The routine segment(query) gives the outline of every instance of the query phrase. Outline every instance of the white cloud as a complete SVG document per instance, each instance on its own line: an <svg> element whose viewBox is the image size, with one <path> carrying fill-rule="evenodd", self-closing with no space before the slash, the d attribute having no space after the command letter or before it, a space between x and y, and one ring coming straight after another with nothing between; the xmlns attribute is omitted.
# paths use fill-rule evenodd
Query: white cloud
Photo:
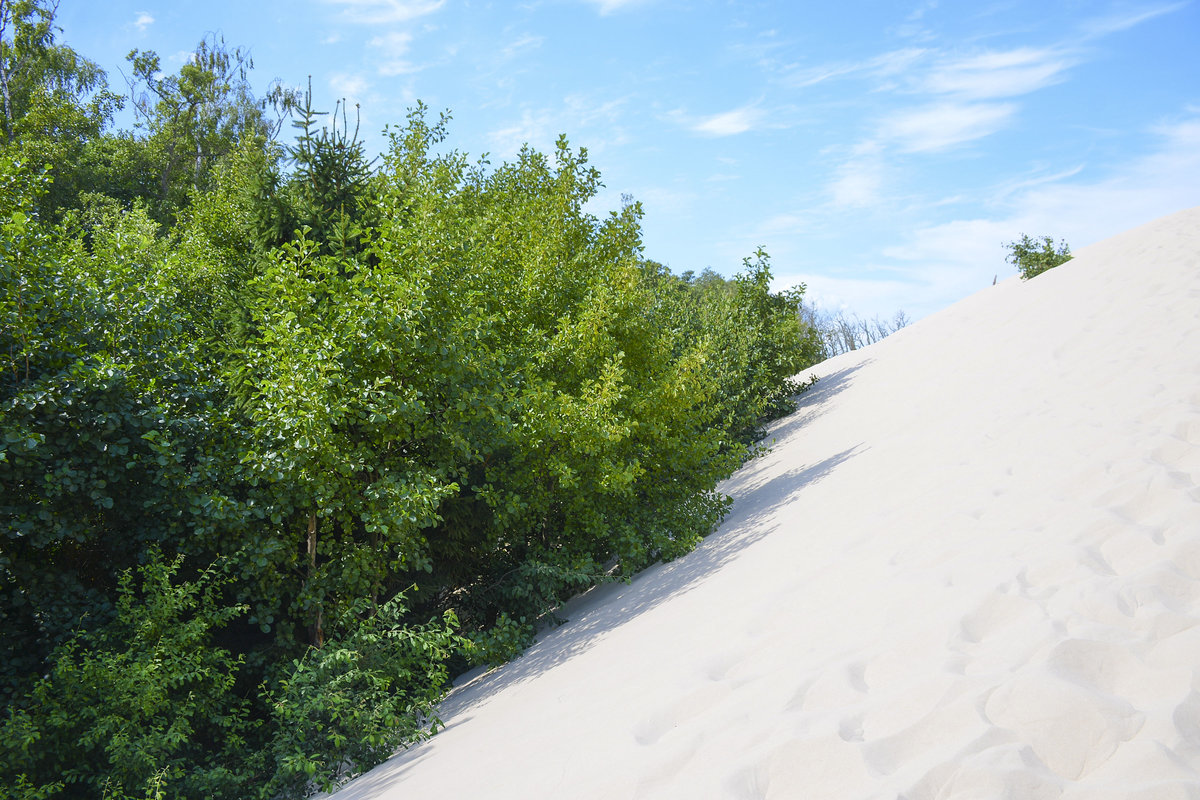
<svg viewBox="0 0 1200 800"><path fill-rule="evenodd" d="M329 80L329 86L337 97L346 99L351 103L362 100L369 88L369 83L362 75L340 73L332 76Z"/></svg>
<svg viewBox="0 0 1200 800"><path fill-rule="evenodd" d="M822 312L845 312L867 320L877 316L890 320L896 311L904 310L912 318L911 306L896 305L898 299L913 296L913 284L907 280L882 278L847 278L803 272L780 273L772 283L772 288L776 290L801 283L806 285L805 304Z"/></svg>
<svg viewBox="0 0 1200 800"><path fill-rule="evenodd" d="M802 88L815 85L836 78L849 77L890 78L904 73L910 70L925 57L928 51L920 48L906 48L901 50L891 51L872 58L854 62L836 62L805 68L793 68L785 81L794 88Z"/></svg>
<svg viewBox="0 0 1200 800"><path fill-rule="evenodd" d="M1073 60L1062 53L1049 49L1019 48L1014 50L993 52L941 62L925 79L923 88L932 93L956 95L965 99L991 99L1023 95L1062 81L1066 70L1074 64Z"/></svg>
<svg viewBox="0 0 1200 800"><path fill-rule="evenodd" d="M754 106L747 106L710 116L691 124L692 130L709 136L720 137L735 135L749 131L755 128L763 116L762 111Z"/></svg>
<svg viewBox="0 0 1200 800"><path fill-rule="evenodd" d="M692 191L659 186L650 186L628 192L636 201L640 201L647 210L657 215L668 215L682 213L686 213L693 208L699 197Z"/></svg>
<svg viewBox="0 0 1200 800"><path fill-rule="evenodd" d="M520 121L488 133L487 138L491 146L490 150L504 160L516 155L524 144L528 144L541 151L545 152L557 137L553 127L553 120L551 114L544 110L536 113L524 108Z"/></svg>
<svg viewBox="0 0 1200 800"><path fill-rule="evenodd" d="M563 104L572 130L599 124L609 131L614 130L619 123L622 111L628 102L628 97L621 97L603 102L599 102L583 94L575 93L564 97Z"/></svg>
<svg viewBox="0 0 1200 800"><path fill-rule="evenodd" d="M926 0L921 3L906 17L906 21L913 22L917 21L923 18L927 12L936 9L938 5L937 0Z"/></svg>
<svg viewBox="0 0 1200 800"><path fill-rule="evenodd" d="M324 0L324 2L343 7L345 15L350 21L369 24L383 24L409 21L436 12L445 4L445 0Z"/></svg>
<svg viewBox="0 0 1200 800"><path fill-rule="evenodd" d="M527 34L504 47L501 52L505 58L512 58L520 53L540 47L544 41L544 37Z"/></svg>
<svg viewBox="0 0 1200 800"><path fill-rule="evenodd" d="M903 243L882 249L882 257L901 269L911 282L894 288L888 280L892 307L903 308L918 317L987 287L995 277L1003 279L1016 273L1004 260L1004 244L1025 234L1063 239L1075 250L1176 211L1200 205L1200 113L1191 108L1187 117L1152 129L1159 140L1152 151L1102 175L1079 181L1089 171L1074 169L1057 176L1031 181L1023 188L987 191L1000 202L994 213L916 227ZM888 303L879 303L875 288L867 284L845 293L854 309L887 311ZM811 287L826 287L835 281L820 276L812 278Z"/></svg>
<svg viewBox="0 0 1200 800"><path fill-rule="evenodd" d="M378 48L384 52L384 57L376 61L376 69L379 74L386 76L392 76L415 73L424 68L403 57L408 53L414 37L410 32L390 32L371 38L368 42L369 46Z"/></svg>
<svg viewBox="0 0 1200 800"><path fill-rule="evenodd" d="M813 223L813 215L805 213L790 213L786 212L772 216L755 226L753 237L757 240L765 241L787 235L797 235L811 231Z"/></svg>
<svg viewBox="0 0 1200 800"><path fill-rule="evenodd" d="M586 0L597 7L601 15L606 15L618 10L640 4L646 0Z"/></svg>
<svg viewBox="0 0 1200 800"><path fill-rule="evenodd" d="M581 93L566 95L558 105L536 109L523 106L520 119L490 132L486 136L490 151L501 158L512 158L525 143L544 153L551 154L560 134L566 134L573 147L583 143L591 154L602 152L608 147L624 144L629 137L621 122L622 112L629 98L623 97L604 101Z"/></svg>
<svg viewBox="0 0 1200 800"><path fill-rule="evenodd" d="M408 32L389 32L389 33L372 37L368 42L369 46L381 48L387 50L389 54L396 55L402 54L408 50L414 36Z"/></svg>
<svg viewBox="0 0 1200 800"><path fill-rule="evenodd" d="M952 103L948 102L929 105L898 113L885 120L880 135L893 141L905 152L925 152L943 150L958 144L982 138L1002 128L1015 113L1018 108L1013 104L979 103Z"/></svg>
<svg viewBox="0 0 1200 800"><path fill-rule="evenodd" d="M147 28L155 22L155 18L146 12L140 12L135 20L133 24L139 32L145 32Z"/></svg>
<svg viewBox="0 0 1200 800"><path fill-rule="evenodd" d="M404 59L393 59L380 62L377 66L377 71L380 75L388 77L413 74L421 71L426 68L425 65L420 65Z"/></svg>
<svg viewBox="0 0 1200 800"><path fill-rule="evenodd" d="M1007 182L993 189L993 194L996 199L1002 200L1024 192L1038 186L1057 183L1073 177L1084 171L1084 165L1077 166L1052 174L1035 174L1029 177L1018 178Z"/></svg>
<svg viewBox="0 0 1200 800"><path fill-rule="evenodd" d="M875 204L881 197L884 175L884 167L882 157L882 148L878 142L871 141L858 145L850 158L838 170L835 179L830 183L829 190L835 205L841 207L863 207Z"/></svg>
<svg viewBox="0 0 1200 800"><path fill-rule="evenodd" d="M1186 2L1178 2L1169 4L1140 9L1125 13L1115 13L1107 16L1095 18L1084 23L1082 27L1085 35L1092 37L1099 37L1126 30L1151 19L1185 8L1190 3Z"/></svg>

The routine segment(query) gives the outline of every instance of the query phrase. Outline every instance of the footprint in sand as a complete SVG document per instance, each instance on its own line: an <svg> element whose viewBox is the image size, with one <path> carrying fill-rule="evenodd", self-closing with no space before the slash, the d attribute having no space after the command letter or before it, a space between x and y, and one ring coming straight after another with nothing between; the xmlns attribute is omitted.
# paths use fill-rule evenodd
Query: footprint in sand
<svg viewBox="0 0 1200 800"><path fill-rule="evenodd" d="M1137 585L1129 588L1139 605L1158 603L1170 611L1186 614L1195 613L1200 606L1200 582L1181 570L1169 561L1163 561L1137 575Z"/></svg>
<svg viewBox="0 0 1200 800"><path fill-rule="evenodd" d="M634 726L633 732L635 739L639 744L647 746L655 744L682 723L708 711L728 698L731 692L730 687L723 683L715 682L703 686L666 706L660 711Z"/></svg>
<svg viewBox="0 0 1200 800"><path fill-rule="evenodd" d="M1188 754L1194 757L1200 753L1200 693L1193 691L1185 700L1176 706L1172 716L1172 720L1178 732L1183 745L1181 754Z"/></svg>
<svg viewBox="0 0 1200 800"><path fill-rule="evenodd" d="M940 762L962 751L965 745L974 742L988 743L987 737L993 730L981 716L976 702L956 700L935 705L927 713L912 716L913 722L891 734L880 738L868 738L861 746L861 754L866 764L879 774L892 775L907 764L922 762Z"/></svg>
<svg viewBox="0 0 1200 800"><path fill-rule="evenodd" d="M992 593L976 608L961 619L960 624L963 640L970 644L977 644L1019 622L1039 621L1046 618L1046 613L1037 603L1020 594L999 591Z"/></svg>
<svg viewBox="0 0 1200 800"><path fill-rule="evenodd" d="M650 800L663 796L693 760L700 747L702 736L694 735L684 741L670 746L660 745L666 752L656 752L652 768L642 773L635 791L635 797Z"/></svg>
<svg viewBox="0 0 1200 800"><path fill-rule="evenodd" d="M1060 642L1047 656L1046 665L1048 669L1065 680L1111 695L1128 696L1146 684L1146 667L1124 647L1113 643L1076 638Z"/></svg>
<svg viewBox="0 0 1200 800"><path fill-rule="evenodd" d="M847 667L847 675L850 685L857 691L864 693L869 692L869 686L865 678L866 665L860 662L852 664Z"/></svg>
<svg viewBox="0 0 1200 800"><path fill-rule="evenodd" d="M844 718L839 724L839 728L838 732L841 739L847 742L862 742L864 737L863 734L863 713Z"/></svg>
<svg viewBox="0 0 1200 800"><path fill-rule="evenodd" d="M1200 422L1196 421L1190 421L1188 422L1180 423L1175 430L1174 433L1178 438L1194 446L1200 447Z"/></svg>
<svg viewBox="0 0 1200 800"><path fill-rule="evenodd" d="M745 653L727 653L710 661L703 671L704 676L711 681L721 681L725 679L731 671L741 663L746 657Z"/></svg>
<svg viewBox="0 0 1200 800"><path fill-rule="evenodd" d="M1170 562L1182 574L1186 575L1194 580L1200 580L1200 538L1190 536L1170 551Z"/></svg>
<svg viewBox="0 0 1200 800"><path fill-rule="evenodd" d="M991 694L984 705L984 712L991 723L1011 731L1029 746L1042 764L1061 778L1077 780L1091 772L1110 758L1121 744L1136 735L1145 722L1145 716L1124 700L1099 691L1086 684L1063 678L1051 672L1031 670L1004 683Z"/></svg>
<svg viewBox="0 0 1200 800"><path fill-rule="evenodd" d="M1200 485L1200 446L1178 437L1173 437L1152 451L1150 460L1162 468L1177 487L1190 491Z"/></svg>

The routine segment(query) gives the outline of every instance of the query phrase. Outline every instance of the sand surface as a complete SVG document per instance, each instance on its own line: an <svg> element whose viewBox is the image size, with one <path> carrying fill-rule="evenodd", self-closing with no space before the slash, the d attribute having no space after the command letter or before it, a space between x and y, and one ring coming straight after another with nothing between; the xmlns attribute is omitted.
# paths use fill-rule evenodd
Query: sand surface
<svg viewBox="0 0 1200 800"><path fill-rule="evenodd" d="M442 704L446 730L354 781L335 798L565 798L1029 798L1200 798L1200 208L1187 210L1081 250L1072 261L1027 283L1011 278L870 347L823 363L797 413L773 425L774 447L724 484L736 504L722 527L689 556L576 599L564 613L569 619L514 663L464 682Z"/></svg>

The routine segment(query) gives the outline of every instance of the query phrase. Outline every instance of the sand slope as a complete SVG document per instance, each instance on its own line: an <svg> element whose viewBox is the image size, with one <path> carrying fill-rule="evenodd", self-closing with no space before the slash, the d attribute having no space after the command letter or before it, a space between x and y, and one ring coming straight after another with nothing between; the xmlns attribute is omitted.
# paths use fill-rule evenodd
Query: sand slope
<svg viewBox="0 0 1200 800"><path fill-rule="evenodd" d="M1049 798L1200 798L1200 210L1192 208L1077 252L1074 260L1025 284L1013 277L869 348L824 363L797 413L775 425L773 452L751 462L723 487L737 502L725 524L692 555L578 599L567 612L570 623L546 635L525 657L457 688L442 706L447 730L357 780L336 798Z"/></svg>

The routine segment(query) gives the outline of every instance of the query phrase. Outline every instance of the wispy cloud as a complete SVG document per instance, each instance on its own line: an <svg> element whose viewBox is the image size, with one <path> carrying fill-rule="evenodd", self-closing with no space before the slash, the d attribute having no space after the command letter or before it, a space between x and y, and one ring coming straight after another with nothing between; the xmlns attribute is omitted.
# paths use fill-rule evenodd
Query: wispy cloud
<svg viewBox="0 0 1200 800"><path fill-rule="evenodd" d="M528 34L526 34L505 46L501 51L502 56L507 59L512 58L524 52L539 48L544 41L544 37Z"/></svg>
<svg viewBox="0 0 1200 800"><path fill-rule="evenodd" d="M619 97L615 99L600 101L581 93L574 93L563 98L563 103L566 120L573 129L602 125L608 130L615 130L620 122L622 112L628 102L628 97Z"/></svg>
<svg viewBox="0 0 1200 800"><path fill-rule="evenodd" d="M445 0L324 0L324 2L343 7L346 18L354 22L370 24L381 24L407 22L438 11L445 4Z"/></svg>
<svg viewBox="0 0 1200 800"><path fill-rule="evenodd" d="M133 23L139 32L145 32L149 26L155 22L155 18L145 11L139 13Z"/></svg>
<svg viewBox="0 0 1200 800"><path fill-rule="evenodd" d="M784 82L795 88L802 88L816 85L832 79L852 77L865 78L888 78L907 72L926 56L927 50L919 48L906 48L892 51L865 60L835 62L809 67L792 66L784 77Z"/></svg>
<svg viewBox="0 0 1200 800"><path fill-rule="evenodd" d="M648 186L629 192L636 201L641 201L646 208L653 209L655 213L664 212L685 212L692 208L699 198L693 191L661 186Z"/></svg>
<svg viewBox="0 0 1200 800"><path fill-rule="evenodd" d="M1024 95L1065 80L1064 73L1075 63L1074 59L1059 51L1052 49L1019 48L1005 51L993 51L967 57L946 59L938 63L924 79L922 88L934 94L950 94L971 100L991 99Z"/></svg>
<svg viewBox="0 0 1200 800"><path fill-rule="evenodd" d="M1084 172L1084 165L1080 164L1065 170L1050 174L1036 173L1026 177L1020 177L1004 183L994 188L992 193L997 200L1003 201L1012 196L1026 192L1036 187L1059 183Z"/></svg>
<svg viewBox="0 0 1200 800"><path fill-rule="evenodd" d="M605 148L626 143L628 136L626 128L622 124L623 110L628 101L627 96L604 100L584 93L574 93L563 97L560 103L541 108L523 107L520 113L520 119L493 130L486 135L490 151L501 158L510 158L520 150L521 146L527 144L543 152L550 152L560 134L566 134L573 144L586 142L587 148L592 153L602 152Z"/></svg>
<svg viewBox="0 0 1200 800"><path fill-rule="evenodd" d="M903 152L926 152L943 150L956 145L985 137L1002 128L1017 111L1017 105L1009 103L938 103L900 112L887 119L882 126L881 135L895 142Z"/></svg>
<svg viewBox="0 0 1200 800"><path fill-rule="evenodd" d="M368 42L369 46L380 49L383 53L382 57L376 61L376 69L379 74L386 76L409 74L420 71L423 67L415 64L405 57L409 50L413 39L413 34L406 31L395 31L373 37Z"/></svg>
<svg viewBox="0 0 1200 800"><path fill-rule="evenodd" d="M1091 19L1085 22L1082 26L1084 34L1091 37L1099 37L1126 30L1151 19L1183 9L1187 6L1190 2L1177 2L1175 3L1146 6L1122 13L1117 13Z"/></svg>
<svg viewBox="0 0 1200 800"><path fill-rule="evenodd" d="M906 21L913 22L917 21L923 18L926 13L937 8L938 4L937 0L924 0L906 17Z"/></svg>
<svg viewBox="0 0 1200 800"><path fill-rule="evenodd" d="M522 146L528 144L540 150L546 150L556 137L553 124L553 115L547 110L534 111L524 108L520 120L488 133L486 137L490 145L490 150L501 158L510 158L520 151Z"/></svg>
<svg viewBox="0 0 1200 800"><path fill-rule="evenodd" d="M413 35L408 32L389 32L389 33L373 37L367 42L370 46L384 49L393 54L401 54L407 51L413 39Z"/></svg>
<svg viewBox="0 0 1200 800"><path fill-rule="evenodd" d="M879 201L883 187L884 165L882 157L882 147L878 142L870 141L856 146L851 157L839 167L835 178L828 188L836 207L863 207L872 205Z"/></svg>
<svg viewBox="0 0 1200 800"><path fill-rule="evenodd" d="M586 1L597 7L601 15L607 15L615 11L641 4L648 0L588 0Z"/></svg>
<svg viewBox="0 0 1200 800"><path fill-rule="evenodd" d="M927 289L916 290L911 286L896 293L894 302L920 315L988 285L997 274L1002 279L1015 273L1004 261L1003 243L1014 240L1024 233L1064 238L1075 250L1161 216L1200 204L1200 112L1191 108L1187 116L1151 129L1157 140L1150 151L1102 175L1080 168L1029 180L1018 186L1002 184L984 192L997 203L992 212L914 228L903 243L882 249L884 259L918 265L935 277L936 296L930 296ZM860 296L855 298L856 307L873 307Z"/></svg>
<svg viewBox="0 0 1200 800"><path fill-rule="evenodd" d="M708 136L719 137L731 136L747 132L758 126L764 116L762 110L754 106L750 105L702 118L691 123L690 127L694 131Z"/></svg>
<svg viewBox="0 0 1200 800"><path fill-rule="evenodd" d="M364 97L370 86L369 82L361 74L351 74L339 73L332 76L328 82L331 89L337 97L346 99L351 102L361 101Z"/></svg>
<svg viewBox="0 0 1200 800"><path fill-rule="evenodd" d="M907 15L903 23L895 28L896 35L902 38L914 40L930 40L935 38L934 34L924 25L923 21L927 13L936 9L938 4L935 0L929 0L929 2L922 2L911 12Z"/></svg>
<svg viewBox="0 0 1200 800"><path fill-rule="evenodd" d="M794 235L810 232L815 222L812 213L783 212L770 217L755 226L753 236L756 240L769 241L785 235Z"/></svg>

